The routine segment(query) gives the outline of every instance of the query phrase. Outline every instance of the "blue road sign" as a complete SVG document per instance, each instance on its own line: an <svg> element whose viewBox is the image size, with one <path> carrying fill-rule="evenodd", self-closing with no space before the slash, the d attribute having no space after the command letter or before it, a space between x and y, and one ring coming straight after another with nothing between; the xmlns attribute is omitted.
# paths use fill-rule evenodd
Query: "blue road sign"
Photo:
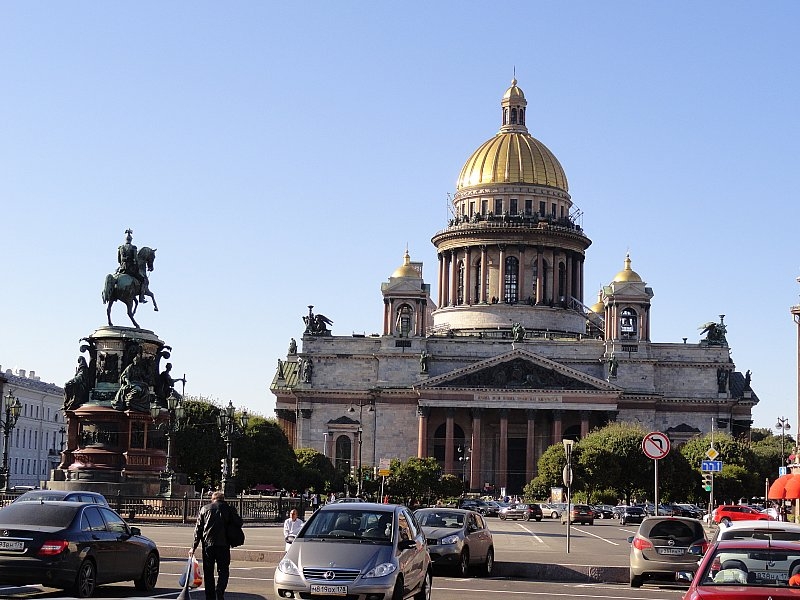
<svg viewBox="0 0 800 600"><path fill-rule="evenodd" d="M722 461L706 460L702 460L701 463L701 471L708 472L720 472L722 468L723 463Z"/></svg>

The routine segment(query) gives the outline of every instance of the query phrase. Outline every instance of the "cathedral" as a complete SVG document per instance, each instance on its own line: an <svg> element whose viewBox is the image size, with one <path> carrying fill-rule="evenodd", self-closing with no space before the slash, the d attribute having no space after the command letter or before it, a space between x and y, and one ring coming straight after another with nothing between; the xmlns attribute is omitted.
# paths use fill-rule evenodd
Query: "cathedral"
<svg viewBox="0 0 800 600"><path fill-rule="evenodd" d="M674 445L717 428L739 437L750 430L752 408L758 401L748 375L736 370L725 335L724 315L707 325L699 343L663 343L651 341L650 314L654 291L634 269L630 255L625 257L620 271L585 306L584 263L590 242L572 202L564 169L551 151L527 131L525 95L514 79L501 99L500 130L469 155L458 177L451 220L431 238L437 252L435 300L423 275L423 267L406 252L401 265L381 285L383 334L336 336L326 327L331 322L310 307L300 349L293 340L271 383L278 420L295 448L310 447L324 453L339 470L377 466L394 458L434 457L445 472L459 476L471 491L496 490L515 495L536 475L537 460L548 447L566 438L577 440L611 421L631 422L665 433Z"/></svg>

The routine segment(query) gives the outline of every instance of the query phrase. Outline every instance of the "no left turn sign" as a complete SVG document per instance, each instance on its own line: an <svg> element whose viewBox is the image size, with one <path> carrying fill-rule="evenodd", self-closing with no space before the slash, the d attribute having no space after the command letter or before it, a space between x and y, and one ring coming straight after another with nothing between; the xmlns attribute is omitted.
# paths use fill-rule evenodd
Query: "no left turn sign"
<svg viewBox="0 0 800 600"><path fill-rule="evenodd" d="M662 459L669 453L670 447L670 441L666 434L656 431L647 434L644 438L642 444L642 448L645 455L649 458L656 460Z"/></svg>

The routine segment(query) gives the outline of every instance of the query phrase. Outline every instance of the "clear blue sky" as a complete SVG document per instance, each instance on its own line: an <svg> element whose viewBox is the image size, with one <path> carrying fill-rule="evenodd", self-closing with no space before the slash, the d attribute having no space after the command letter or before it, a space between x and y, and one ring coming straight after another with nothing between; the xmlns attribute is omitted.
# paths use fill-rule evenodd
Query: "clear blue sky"
<svg viewBox="0 0 800 600"><path fill-rule="evenodd" d="M140 307L139 322L173 347L174 374L187 373L187 390L273 417L274 403L267 387L292 335L300 342L308 303L333 320L334 334L379 333L382 322L381 284L401 262L406 244L435 291L437 265L430 237L447 223L447 198L468 155L499 129L499 101L515 72L527 98L529 131L553 151L567 172L574 204L583 211L583 226L592 240L585 271L588 305L620 269L629 250L634 268L653 289L652 338L663 342L698 341L700 325L724 313L736 368L750 370L761 403L755 410L756 426L769 427L786 415L797 430L796 330L788 308L798 302L795 208L800 179L798 166L800 6L797 2L527 2L523 3L459 2L69 2L5 2L0 5L0 266L0 365L34 370L45 380L61 384L73 375L80 339L105 323L100 290L128 226L134 230L134 243L159 248L151 283L161 310ZM115 324L128 324L121 306L116 307Z"/></svg>

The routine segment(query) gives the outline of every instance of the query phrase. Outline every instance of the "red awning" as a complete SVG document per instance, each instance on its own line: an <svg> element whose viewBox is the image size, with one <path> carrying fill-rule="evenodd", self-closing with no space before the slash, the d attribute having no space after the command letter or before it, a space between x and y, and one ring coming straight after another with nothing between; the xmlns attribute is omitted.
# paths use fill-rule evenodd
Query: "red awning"
<svg viewBox="0 0 800 600"><path fill-rule="evenodd" d="M800 498L800 474L787 474L780 477L773 482L769 489L768 495L768 499L782 500L783 499L796 499Z"/></svg>

